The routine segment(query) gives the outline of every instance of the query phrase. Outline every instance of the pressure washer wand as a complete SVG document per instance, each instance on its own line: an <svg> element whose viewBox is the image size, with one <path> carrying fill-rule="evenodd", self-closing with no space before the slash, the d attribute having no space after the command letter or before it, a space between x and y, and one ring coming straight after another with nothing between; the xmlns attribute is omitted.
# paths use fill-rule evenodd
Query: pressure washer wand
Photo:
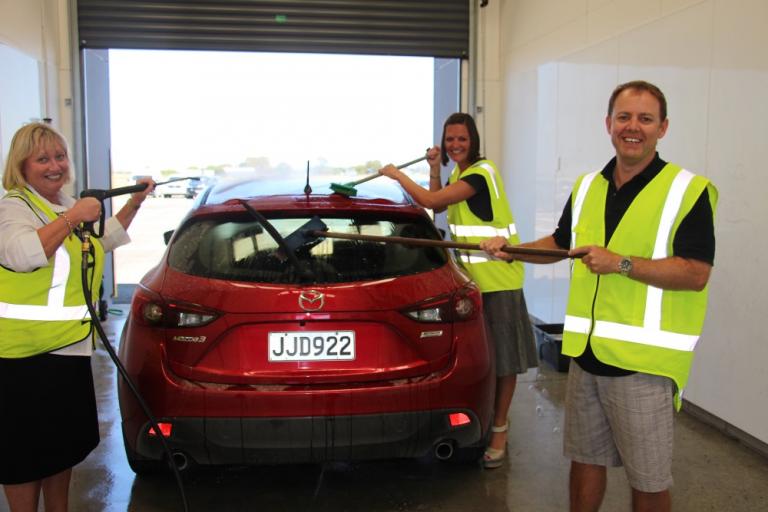
<svg viewBox="0 0 768 512"><path fill-rule="evenodd" d="M147 182L135 185L115 188L113 189L87 189L81 192L80 198L93 197L103 202L105 199L116 196L138 192L140 192L146 189L148 185Z"/></svg>
<svg viewBox="0 0 768 512"><path fill-rule="evenodd" d="M111 197L144 191L148 187L148 183L139 183L139 184L111 189L87 189L81 192L80 198L89 197L93 197L101 201ZM155 183L155 187L173 182L193 179L191 177L177 177L161 182Z"/></svg>
<svg viewBox="0 0 768 512"><path fill-rule="evenodd" d="M130 194L143 191L149 186L147 183L139 183L139 184L109 189L89 189L83 190L80 194L80 198L93 197L100 201L102 204L101 210L99 232L95 233L93 228L94 222L84 223L84 231L97 238L101 238L104 234L105 212L103 203L105 199L121 195ZM178 177L154 184L157 186L177 181L189 180L193 177Z"/></svg>
<svg viewBox="0 0 768 512"><path fill-rule="evenodd" d="M99 222L99 233L94 232L94 222L85 222L83 228L84 235L89 241L90 235L100 239L104 233L105 215L104 200L111 197L143 191L148 187L147 183L140 184L112 189L86 189L81 192L80 198L93 197L101 202L101 210ZM84 243L84 251L87 249Z"/></svg>

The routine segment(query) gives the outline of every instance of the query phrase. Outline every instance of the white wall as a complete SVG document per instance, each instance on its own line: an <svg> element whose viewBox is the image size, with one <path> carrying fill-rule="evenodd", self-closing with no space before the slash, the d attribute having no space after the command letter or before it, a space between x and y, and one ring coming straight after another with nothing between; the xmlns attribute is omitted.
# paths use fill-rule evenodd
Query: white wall
<svg viewBox="0 0 768 512"><path fill-rule="evenodd" d="M17 128L27 122L41 118L40 83L40 77L38 61L10 47L0 43L0 97L0 161L4 162L7 155L11 140Z"/></svg>
<svg viewBox="0 0 768 512"><path fill-rule="evenodd" d="M643 2L624 0L497 0L499 15L501 86L501 146L499 152L508 192L523 241L551 234L577 175L601 168L614 153L604 127L608 96L617 83L643 78L660 86L668 98L670 125L666 137L658 144L661 157L712 179L721 193L716 225L717 250L715 267L710 284L710 306L685 399L762 441L768 443L768 409L762 406L768 393L768 330L762 323L766 308L768 205L764 198L768 177L763 164L768 104L764 99L768 86L768 3L764 0L650 0ZM562 322L568 283L568 263L551 266L528 266L526 294L531 313L549 322Z"/></svg>
<svg viewBox="0 0 768 512"><path fill-rule="evenodd" d="M72 81L69 51L69 35L68 0L0 0L0 59L0 69L3 75L0 84L0 125L2 129L3 157L7 151L7 142L21 123L46 117L53 119L53 125L62 132L69 141L73 142L73 116L71 106L71 87Z"/></svg>

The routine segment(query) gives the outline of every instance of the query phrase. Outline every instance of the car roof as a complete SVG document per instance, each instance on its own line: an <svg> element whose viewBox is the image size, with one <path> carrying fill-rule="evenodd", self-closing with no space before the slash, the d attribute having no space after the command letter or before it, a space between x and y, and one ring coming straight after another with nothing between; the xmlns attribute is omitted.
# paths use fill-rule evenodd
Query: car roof
<svg viewBox="0 0 768 512"><path fill-rule="evenodd" d="M248 199L250 204L256 202L263 208L306 208L309 200L313 207L325 207L333 209L392 208L422 210L396 182L385 178L374 180L355 186L356 195L350 196L332 192L331 183L347 184L343 181L335 182L328 178L310 180L310 185L312 190L308 197L304 191L307 181L295 179L281 180L275 179L265 180L243 179L233 181L221 180L207 191L200 199L198 206L209 206L234 203L242 199Z"/></svg>

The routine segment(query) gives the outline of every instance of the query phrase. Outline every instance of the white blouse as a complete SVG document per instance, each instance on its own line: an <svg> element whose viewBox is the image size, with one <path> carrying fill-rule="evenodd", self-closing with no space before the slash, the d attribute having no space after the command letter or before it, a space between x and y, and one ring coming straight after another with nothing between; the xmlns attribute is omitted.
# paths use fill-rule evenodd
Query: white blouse
<svg viewBox="0 0 768 512"><path fill-rule="evenodd" d="M44 224L32 209L24 202L16 198L3 197L0 201L0 264L16 272L29 272L49 264L37 231ZM106 253L120 246L130 242L130 237L117 219L111 216L105 222L104 236L99 239ZM90 337L76 343L52 352L52 354L90 356L94 350ZM59 204L51 203L37 193L33 188L28 186L40 199L56 213L65 211L73 206L77 200L60 192L58 199ZM47 223L49 219L43 218Z"/></svg>

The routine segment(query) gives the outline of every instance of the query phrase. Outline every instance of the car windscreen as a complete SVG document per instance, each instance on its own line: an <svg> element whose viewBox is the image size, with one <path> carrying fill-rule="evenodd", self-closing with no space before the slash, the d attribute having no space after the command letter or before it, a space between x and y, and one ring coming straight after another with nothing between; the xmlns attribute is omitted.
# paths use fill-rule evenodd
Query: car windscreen
<svg viewBox="0 0 768 512"><path fill-rule="evenodd" d="M297 259L287 258L276 241L261 223L244 213L190 218L177 232L169 249L168 261L171 267L183 273L214 279L281 284L295 284L304 283L327 284L383 279L422 273L438 268L448 261L443 248L423 247L376 241L327 238L317 239L309 235L304 237L304 243L294 250ZM359 235L391 236L439 240L439 234L429 219L416 217L391 217L363 215L354 217L320 217L330 232ZM268 220L283 238L295 233L310 220L310 216L284 218L273 218Z"/></svg>

